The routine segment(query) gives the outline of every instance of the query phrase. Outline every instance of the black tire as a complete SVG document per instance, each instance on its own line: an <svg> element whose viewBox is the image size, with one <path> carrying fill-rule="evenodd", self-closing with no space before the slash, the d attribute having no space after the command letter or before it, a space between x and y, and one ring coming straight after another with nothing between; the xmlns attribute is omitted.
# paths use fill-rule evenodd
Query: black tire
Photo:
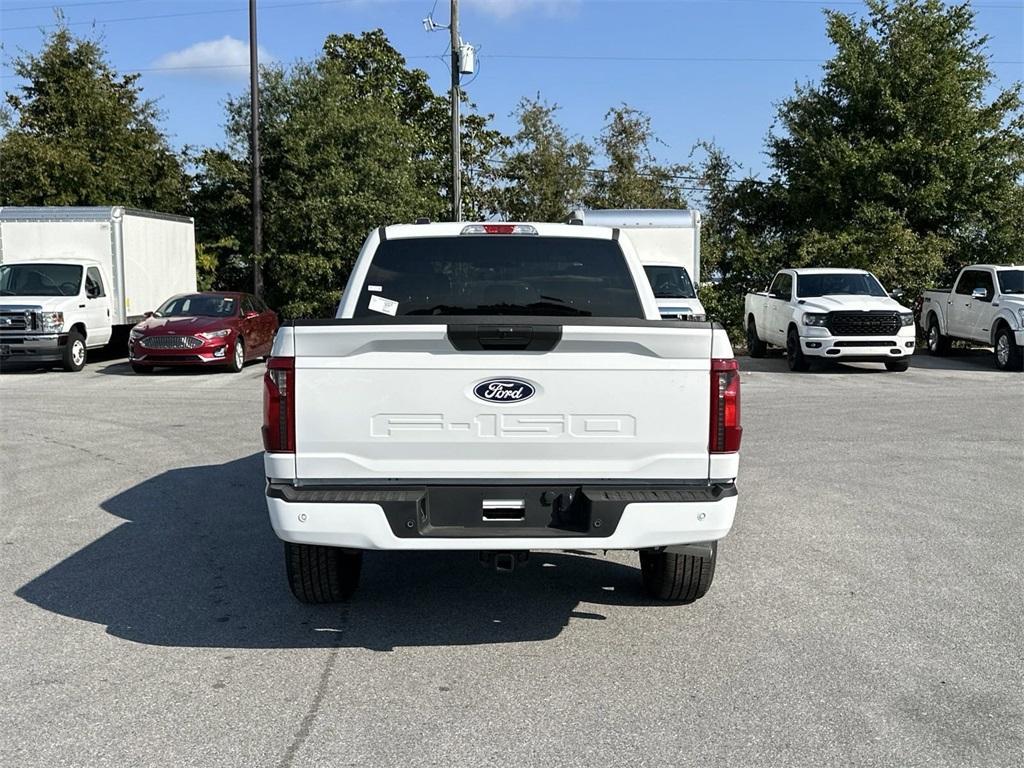
<svg viewBox="0 0 1024 768"><path fill-rule="evenodd" d="M764 358L767 352L767 343L760 339L757 334L755 322L752 317L748 321L746 333L747 350L750 357L755 358Z"/></svg>
<svg viewBox="0 0 1024 768"><path fill-rule="evenodd" d="M131 366L134 373L143 375L152 373L154 369L153 366L139 364L132 361Z"/></svg>
<svg viewBox="0 0 1024 768"><path fill-rule="evenodd" d="M796 372L805 372L809 370L810 366L810 362L803 353L798 335L796 329L791 327L787 334L787 340L786 353L788 365L790 370Z"/></svg>
<svg viewBox="0 0 1024 768"><path fill-rule="evenodd" d="M996 335L994 351L995 362L998 369L1004 371L1024 371L1024 349L1015 343L1014 334L1007 326L1002 325Z"/></svg>
<svg viewBox="0 0 1024 768"><path fill-rule="evenodd" d="M930 315L926 337L926 342L930 356L944 356L949 353L951 344L949 337L942 334L937 320L934 315Z"/></svg>
<svg viewBox="0 0 1024 768"><path fill-rule="evenodd" d="M310 604L322 604L342 601L348 599L358 586L362 561L362 551L284 542L287 579L292 593L299 602Z"/></svg>
<svg viewBox="0 0 1024 768"><path fill-rule="evenodd" d="M240 335L236 339L234 344L231 349L231 358L227 366L229 371L236 373L241 372L244 367L245 357L245 346L244 341Z"/></svg>
<svg viewBox="0 0 1024 768"><path fill-rule="evenodd" d="M711 542L711 557L704 557L651 550L641 550L639 554L644 587L648 595L657 599L686 604L694 602L704 596L712 585L717 557L717 542Z"/></svg>
<svg viewBox="0 0 1024 768"><path fill-rule="evenodd" d="M62 366L64 371L71 372L76 372L80 371L84 368L87 357L87 349L85 345L85 339L79 330L71 330L68 334L65 346L62 355Z"/></svg>
<svg viewBox="0 0 1024 768"><path fill-rule="evenodd" d="M904 372L908 370L909 366L909 360L897 360L885 361L884 365L887 370L891 372Z"/></svg>

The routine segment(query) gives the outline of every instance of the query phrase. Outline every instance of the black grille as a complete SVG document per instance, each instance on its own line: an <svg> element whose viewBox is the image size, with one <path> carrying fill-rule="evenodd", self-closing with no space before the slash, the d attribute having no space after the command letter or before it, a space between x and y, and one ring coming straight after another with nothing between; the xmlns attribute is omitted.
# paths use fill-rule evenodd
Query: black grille
<svg viewBox="0 0 1024 768"><path fill-rule="evenodd" d="M0 331L24 331L32 328L32 315L31 311L17 310L15 311L9 310L0 311Z"/></svg>
<svg viewBox="0 0 1024 768"><path fill-rule="evenodd" d="M888 311L868 311L866 312L832 312L829 316L828 327L834 336L887 336L897 334L901 327L900 313Z"/></svg>

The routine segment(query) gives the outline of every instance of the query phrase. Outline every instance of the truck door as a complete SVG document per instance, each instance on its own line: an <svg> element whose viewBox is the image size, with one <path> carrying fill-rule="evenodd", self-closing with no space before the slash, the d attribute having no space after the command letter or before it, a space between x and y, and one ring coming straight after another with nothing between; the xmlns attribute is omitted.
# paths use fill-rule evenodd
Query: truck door
<svg viewBox="0 0 1024 768"><path fill-rule="evenodd" d="M985 297L971 298L970 305L967 314L969 326L966 330L969 338L978 342L991 343L991 322L993 315L993 309L992 304L995 292L995 287L992 272L985 270L977 270L972 293L978 289L984 289Z"/></svg>
<svg viewBox="0 0 1024 768"><path fill-rule="evenodd" d="M979 274L979 270L964 270L961 274L954 289L949 298L946 309L947 335L962 338L970 338L973 332L972 293L977 284Z"/></svg>
<svg viewBox="0 0 1024 768"><path fill-rule="evenodd" d="M86 272L84 298L78 307L83 311L87 329L87 346L91 348L105 345L110 339L112 331L110 312L110 301L106 291L107 285L98 267L90 266Z"/></svg>
<svg viewBox="0 0 1024 768"><path fill-rule="evenodd" d="M792 276L787 273L779 273L775 278L770 288L766 311L765 336L764 340L777 346L784 346L786 342L786 334L787 326L790 316L790 302L792 298L793 283Z"/></svg>

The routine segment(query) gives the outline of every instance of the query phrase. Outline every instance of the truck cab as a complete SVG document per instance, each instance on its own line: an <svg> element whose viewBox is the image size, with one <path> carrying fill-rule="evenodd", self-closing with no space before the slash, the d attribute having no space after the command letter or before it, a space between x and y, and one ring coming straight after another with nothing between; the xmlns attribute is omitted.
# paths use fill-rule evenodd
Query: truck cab
<svg viewBox="0 0 1024 768"><path fill-rule="evenodd" d="M13 359L28 358L38 361L61 362L65 369L71 371L80 370L85 363L87 349L103 347L109 342L112 332L110 303L108 295L110 276L101 262L87 259L46 259L0 265L0 357Z"/></svg>

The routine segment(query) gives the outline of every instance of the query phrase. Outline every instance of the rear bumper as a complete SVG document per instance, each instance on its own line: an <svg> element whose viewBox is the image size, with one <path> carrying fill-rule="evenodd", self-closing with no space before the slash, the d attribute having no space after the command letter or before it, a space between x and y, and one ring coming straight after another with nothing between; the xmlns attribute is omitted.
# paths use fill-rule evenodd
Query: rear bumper
<svg viewBox="0 0 1024 768"><path fill-rule="evenodd" d="M804 328L800 338L802 350L805 356L878 362L910 356L914 354L916 341L914 326L902 328L899 334L885 337L871 336L832 336L826 328Z"/></svg>
<svg viewBox="0 0 1024 768"><path fill-rule="evenodd" d="M67 339L67 334L61 333L54 334L13 336L0 336L0 358L9 360L28 359L42 361L61 360Z"/></svg>
<svg viewBox="0 0 1024 768"><path fill-rule="evenodd" d="M294 488L288 484L268 484L267 501L271 523L278 538L295 543L373 550L496 550L561 549L636 549L713 541L724 537L732 527L738 498L734 483L707 485L641 487L577 486L569 519L557 521L551 505L541 505L541 486L465 486L369 488ZM484 520L480 505L482 494L494 500L524 499L523 520Z"/></svg>

